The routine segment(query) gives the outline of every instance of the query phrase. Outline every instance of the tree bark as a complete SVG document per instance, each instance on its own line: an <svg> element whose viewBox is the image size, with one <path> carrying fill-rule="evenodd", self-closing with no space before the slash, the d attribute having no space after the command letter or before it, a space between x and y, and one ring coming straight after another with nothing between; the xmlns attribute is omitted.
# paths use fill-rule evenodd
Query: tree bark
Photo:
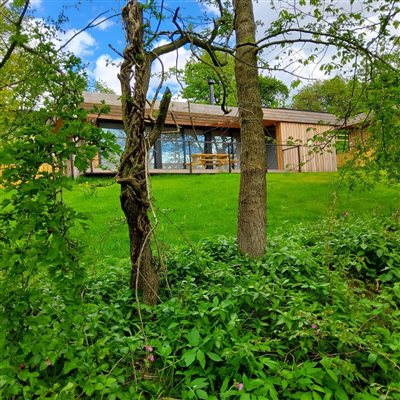
<svg viewBox="0 0 400 400"><path fill-rule="evenodd" d="M237 84L241 142L241 166L238 221L238 247L241 252L252 257L260 257L265 253L266 239L266 151L265 140L257 64L257 49L255 37L255 24L252 4L252 0L233 0L235 15L236 48L235 67L235 75Z"/></svg>
<svg viewBox="0 0 400 400"><path fill-rule="evenodd" d="M131 268L130 287L136 291L141 291L143 302L150 305L156 304L159 285L159 276L152 259L152 253L150 245L151 225L148 214L150 204L147 183L147 158L150 147L150 139L145 133L145 113L146 97L150 79L151 59L145 51L143 40L143 24L142 9L136 1L131 1L124 8L122 12L125 28L127 43L124 53L124 60L121 65L119 77L122 91L122 111L124 126L126 134L126 145L122 155L117 177L117 181L121 186L120 202L126 218L129 232ZM133 71L134 83L134 90L130 89Z"/></svg>

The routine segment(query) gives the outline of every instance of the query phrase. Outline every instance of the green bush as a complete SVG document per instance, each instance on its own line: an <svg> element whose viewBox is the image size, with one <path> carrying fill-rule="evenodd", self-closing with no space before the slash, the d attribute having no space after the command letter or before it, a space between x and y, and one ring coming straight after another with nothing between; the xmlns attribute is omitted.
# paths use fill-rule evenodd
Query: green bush
<svg viewBox="0 0 400 400"><path fill-rule="evenodd" d="M397 278L400 271L399 227L393 222L389 225L375 220L369 223L339 221L334 227L299 228L292 234L284 233L270 241L268 252L263 261L255 262L238 255L233 241L222 240L204 243L202 251L191 251L176 255L169 265L176 274L172 277L174 297L160 306L158 337L162 326L166 327L163 340L157 339L157 346L173 345L174 363L170 368L177 378L182 376L183 385L172 393L183 398L215 398L336 399L400 398L400 376L399 363L400 349L399 320L400 286ZM375 271L373 278L382 279L381 285L371 287L369 270ZM368 266L368 270L355 278L353 274L359 272L355 262ZM193 387L201 378L203 382L198 390ZM163 372L168 365L168 360L163 360Z"/></svg>
<svg viewBox="0 0 400 400"><path fill-rule="evenodd" d="M184 399L352 399L400 399L400 339L399 224L394 220L351 221L345 219L321 224L318 228L302 227L275 235L269 242L267 255L261 260L255 261L239 255L233 240L222 238L202 243L193 248L179 248L166 257L168 285L164 285L161 304L153 308L141 306L139 315L135 297L128 289L129 261L106 261L91 272L74 301L58 295L49 284L36 284L36 301L27 314L23 299L14 298L14 313L2 313L1 349L3 358L0 368L0 390L3 398L41 398L64 399L86 398L123 399L144 399L168 397ZM19 334L12 315L17 315L19 308L24 311L23 333Z"/></svg>

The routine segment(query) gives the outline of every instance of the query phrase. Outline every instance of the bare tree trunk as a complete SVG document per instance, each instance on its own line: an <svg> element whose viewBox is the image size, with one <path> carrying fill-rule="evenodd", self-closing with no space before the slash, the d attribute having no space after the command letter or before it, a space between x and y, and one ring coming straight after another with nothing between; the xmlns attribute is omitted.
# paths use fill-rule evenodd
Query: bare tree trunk
<svg viewBox="0 0 400 400"><path fill-rule="evenodd" d="M238 91L238 101L241 131L241 170L239 200L238 229L238 246L240 251L252 257L260 257L265 253L266 237L266 155L265 140L257 64L257 49L255 37L255 24L252 4L252 0L233 0L235 13L236 50L235 65L235 74Z"/></svg>

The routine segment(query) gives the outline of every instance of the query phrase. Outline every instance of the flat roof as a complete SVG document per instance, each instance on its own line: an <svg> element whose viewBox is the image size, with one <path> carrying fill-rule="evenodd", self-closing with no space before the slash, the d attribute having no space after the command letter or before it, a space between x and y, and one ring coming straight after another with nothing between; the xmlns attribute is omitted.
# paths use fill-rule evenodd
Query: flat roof
<svg viewBox="0 0 400 400"><path fill-rule="evenodd" d="M239 112L237 107L227 107L231 111L225 115L220 106L172 101L170 105L169 111L166 123L190 126L215 126L239 128ZM278 122L286 122L312 124L333 125L339 125L340 123L334 115L328 113L304 111L287 109L278 109L263 108L263 113L264 125L268 126ZM122 113L120 96L113 94L103 93L83 92L84 102L83 107L89 109L94 105L100 105L103 100L110 108L110 113L98 117L103 120L111 120L115 121L122 120ZM155 110L159 109L159 101L155 105ZM150 112L149 106L145 111Z"/></svg>

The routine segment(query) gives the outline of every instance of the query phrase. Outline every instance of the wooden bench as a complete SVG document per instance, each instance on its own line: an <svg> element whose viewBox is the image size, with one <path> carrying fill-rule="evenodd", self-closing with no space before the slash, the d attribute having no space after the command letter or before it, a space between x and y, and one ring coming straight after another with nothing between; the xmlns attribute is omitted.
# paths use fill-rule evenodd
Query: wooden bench
<svg viewBox="0 0 400 400"><path fill-rule="evenodd" d="M231 164L231 166L239 161L230 158L229 154L212 154L200 153L198 154L191 154L191 165L194 166L199 165L204 167L209 166L214 166L219 167Z"/></svg>

